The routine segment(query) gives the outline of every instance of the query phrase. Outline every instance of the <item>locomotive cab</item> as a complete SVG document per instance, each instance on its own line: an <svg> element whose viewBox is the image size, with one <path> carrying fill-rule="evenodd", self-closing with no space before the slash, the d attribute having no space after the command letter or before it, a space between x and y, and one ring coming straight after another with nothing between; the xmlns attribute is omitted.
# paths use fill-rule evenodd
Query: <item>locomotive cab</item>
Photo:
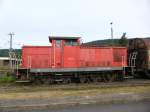
<svg viewBox="0 0 150 112"><path fill-rule="evenodd" d="M77 67L78 65L78 60L77 60L78 58L80 41L80 37L59 37L49 36L49 42L50 42L52 46L51 45L52 50L51 54L52 58L52 68L62 68Z"/></svg>

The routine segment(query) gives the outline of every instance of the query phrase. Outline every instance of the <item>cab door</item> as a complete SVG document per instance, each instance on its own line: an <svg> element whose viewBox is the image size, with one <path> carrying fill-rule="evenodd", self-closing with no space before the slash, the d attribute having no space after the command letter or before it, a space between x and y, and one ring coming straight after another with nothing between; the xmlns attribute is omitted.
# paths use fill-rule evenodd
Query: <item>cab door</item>
<svg viewBox="0 0 150 112"><path fill-rule="evenodd" d="M52 49L53 54L52 52L53 57L52 62L53 63L52 66L54 68L59 68L63 67L63 41L61 40L55 40L54 43L53 48L52 46L53 51Z"/></svg>

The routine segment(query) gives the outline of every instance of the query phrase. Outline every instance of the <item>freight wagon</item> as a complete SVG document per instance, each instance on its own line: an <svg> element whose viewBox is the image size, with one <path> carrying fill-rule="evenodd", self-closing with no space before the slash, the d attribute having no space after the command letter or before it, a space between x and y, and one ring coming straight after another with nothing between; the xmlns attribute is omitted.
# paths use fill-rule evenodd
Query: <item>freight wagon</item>
<svg viewBox="0 0 150 112"><path fill-rule="evenodd" d="M147 76L145 77L150 78L150 38L132 38L134 39L129 39L128 48L128 65L132 67L132 69L133 75L138 77L141 76L139 77L143 77Z"/></svg>
<svg viewBox="0 0 150 112"><path fill-rule="evenodd" d="M50 36L49 39L51 46L23 46L22 51L22 66L21 68L17 70L17 75L18 79L23 80L37 81L43 83L52 83L61 82L65 83L78 82L84 83L87 82L91 82L108 81L123 80L125 73L124 69L127 65L127 51L126 47L117 47L113 46L109 47L101 47L83 46L80 42L81 37L58 37Z"/></svg>

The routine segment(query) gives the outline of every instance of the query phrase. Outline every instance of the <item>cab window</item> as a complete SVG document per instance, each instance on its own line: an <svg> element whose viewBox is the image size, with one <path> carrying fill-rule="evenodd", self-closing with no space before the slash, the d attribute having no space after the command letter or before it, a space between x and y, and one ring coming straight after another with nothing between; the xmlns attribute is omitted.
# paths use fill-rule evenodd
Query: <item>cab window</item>
<svg viewBox="0 0 150 112"><path fill-rule="evenodd" d="M56 47L61 47L61 40L56 40Z"/></svg>
<svg viewBox="0 0 150 112"><path fill-rule="evenodd" d="M66 46L74 46L78 45L77 41L75 40L66 40L65 43Z"/></svg>

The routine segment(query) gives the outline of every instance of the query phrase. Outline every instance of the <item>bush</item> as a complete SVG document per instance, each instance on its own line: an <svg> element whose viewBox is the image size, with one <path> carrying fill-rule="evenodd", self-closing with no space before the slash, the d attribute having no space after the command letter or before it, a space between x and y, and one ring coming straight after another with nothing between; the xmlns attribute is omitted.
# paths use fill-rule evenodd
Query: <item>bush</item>
<svg viewBox="0 0 150 112"><path fill-rule="evenodd" d="M10 83L15 82L15 78L12 76L1 76L0 79L0 83Z"/></svg>

